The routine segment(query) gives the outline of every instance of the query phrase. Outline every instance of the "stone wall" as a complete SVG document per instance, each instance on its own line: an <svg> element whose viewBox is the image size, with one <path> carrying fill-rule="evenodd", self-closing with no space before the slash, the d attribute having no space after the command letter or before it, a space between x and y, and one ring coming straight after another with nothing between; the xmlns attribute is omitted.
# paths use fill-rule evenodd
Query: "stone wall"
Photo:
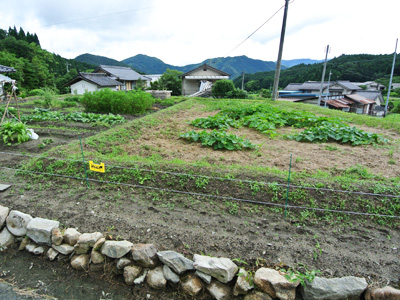
<svg viewBox="0 0 400 300"><path fill-rule="evenodd" d="M146 90L146 92L152 94L152 96L156 98L161 99L171 98L171 95L172 91L162 90Z"/></svg>
<svg viewBox="0 0 400 300"><path fill-rule="evenodd" d="M311 282L296 280L288 280L286 274L271 268L260 268L253 274L239 268L230 258L219 258L195 254L192 259L186 258L182 254L172 251L158 251L154 244L134 244L126 240L107 240L101 232L88 233L80 233L75 228L59 229L59 222L32 216L0 205L0 251L18 243L20 250L25 250L35 255L41 255L47 257L50 261L69 258L71 266L77 270L104 270L104 264L111 261L124 278L126 285L142 285L146 284L153 289L165 289L168 283L190 297L204 297L206 292L213 299L242 299L249 300L274 299L287 300L302 299L306 300L329 299L365 299L369 300L388 299L400 299L400 291L390 287L375 289L369 287L365 279L351 276L340 278L327 278L317 277Z"/></svg>

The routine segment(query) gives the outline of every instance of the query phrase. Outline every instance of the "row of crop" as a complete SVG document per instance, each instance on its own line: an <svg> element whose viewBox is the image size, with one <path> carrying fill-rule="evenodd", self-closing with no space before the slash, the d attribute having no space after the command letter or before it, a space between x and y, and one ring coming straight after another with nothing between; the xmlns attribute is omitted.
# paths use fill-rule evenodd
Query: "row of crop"
<svg viewBox="0 0 400 300"><path fill-rule="evenodd" d="M350 211L363 214L398 216L400 212L400 198L396 196L391 198L372 194L376 193L400 195L400 186L396 184L384 186L378 182L367 181L367 183L359 181L347 187L347 178L339 179L334 184L321 181L317 184L309 182L293 182L286 196L287 187L282 180L276 178L269 182L264 182L240 179L239 174L232 174L219 173L212 176L200 176L191 170L187 173L179 173L180 169L166 169L162 171L155 169L151 166L141 169L137 167L129 168L123 168L106 165L106 173L102 174L93 172L89 175L91 179L102 181L103 188L96 185L93 190L108 191L119 191L141 186L143 193L147 195L151 201L167 206L173 210L180 202L171 193L178 195L181 191L190 198L197 199L201 195L207 198L215 198L220 200L212 203L232 214L242 214L266 211L271 211L275 213L283 213L285 202L290 206L306 207L307 209L289 209L290 213L289 217L295 222L326 222L331 225L344 220L350 222L352 217L348 214L334 211ZM29 171L41 172L58 176L76 176L80 178L85 178L82 162L76 161L70 161L39 159L32 161L24 167ZM379 224L395 226L398 222L397 218L371 216L371 220ZM352 170L348 169L349 176L358 177ZM348 192L337 192L342 188L347 188ZM197 195L192 198L190 194ZM168 198L167 203L163 200ZM248 205L249 201L254 203Z"/></svg>
<svg viewBox="0 0 400 300"><path fill-rule="evenodd" d="M104 123L110 125L114 125L122 123L126 121L124 117L120 115L107 114L107 115L91 113L79 112L73 112L66 114L56 111L52 111L45 109L36 108L32 112L32 114L28 115L21 116L21 122L48 121L69 121L85 123L94 123L99 122Z"/></svg>
<svg viewBox="0 0 400 300"><path fill-rule="evenodd" d="M240 128L244 126L256 129L262 133L272 137L276 135L276 128L290 126L296 128L306 128L303 132L285 136L285 138L302 142L323 142L334 141L340 143L346 143L352 145L361 145L387 143L388 140L375 133L370 133L348 125L343 120L338 118L320 117L310 112L294 111L288 111L266 104L257 104L255 105L237 105L231 108L223 110L213 116L193 120L190 124L196 127L204 129L214 129L209 135L216 139L213 144L203 142L204 139L208 139L206 131L201 133L202 139L195 139L196 133L192 131L181 135L180 137L192 141L199 141L206 146L211 146L217 149L240 150L240 147L233 147L234 142L229 142L225 143L226 138L226 134L216 134L215 130L224 132L230 128ZM248 142L246 148L254 148L255 146ZM227 145L223 147L214 147L217 145ZM231 135L229 139L234 139Z"/></svg>

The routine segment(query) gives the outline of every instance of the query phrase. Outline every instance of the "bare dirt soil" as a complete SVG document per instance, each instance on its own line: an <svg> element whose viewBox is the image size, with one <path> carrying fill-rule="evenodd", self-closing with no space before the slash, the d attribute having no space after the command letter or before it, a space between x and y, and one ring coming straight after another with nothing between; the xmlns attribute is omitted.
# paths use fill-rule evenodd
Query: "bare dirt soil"
<svg viewBox="0 0 400 300"><path fill-rule="evenodd" d="M0 183L13 186L0 194L0 204L39 217L59 220L63 227L76 227L80 232L100 232L137 243L154 243L159 250L175 250L190 258L196 253L233 258L248 262L247 268L258 266L276 267L305 265L311 269L318 269L324 277L356 276L365 277L370 284L399 287L400 277L399 258L400 235L398 227L386 228L369 221L330 225L323 223L299 224L284 218L282 214L261 213L256 210L240 210L235 214L231 214L216 200L209 200L199 196L156 194L133 188L110 189L93 182L88 190L84 181L80 181L48 177L39 180L20 175L10 169L0 169ZM257 151L215 151L196 144L189 144L177 137L177 133L192 129L185 121L214 114L193 109L167 118L163 124L143 129L140 139L124 146L125 153L151 156L156 152L166 160L177 158L184 161L206 161L210 163L269 166L284 170L288 168L290 154L293 154L293 170L313 172L317 170L345 169L358 164L368 167L372 173L393 177L400 176L399 164L388 164L389 158L399 162L400 155L398 149L387 155L389 149L378 147L356 147L334 144L304 144L279 138L272 140L250 129L232 130L241 135L245 134L251 142L264 145ZM29 264L48 266L37 272L47 279L45 293L61 299L81 299L83 295L70 293L71 286L66 283L72 280L75 289L88 287L85 299L99 299L105 289L112 299L145 299L149 293L152 299L178 299L184 297L171 291L161 292L122 286L122 275L107 279L107 286L102 285L103 272L89 272L84 274L70 270L61 272L67 265L61 261L51 263L28 254L15 254L12 249L0 254L0 272L11 271L2 277L15 280L19 286L33 288L39 279L25 285ZM40 139L11 147L0 144L0 165L16 168L30 157L3 154L6 152L37 154L56 146L78 140L76 135L59 133L46 128L37 128ZM368 131L382 133L393 140L399 140L399 134L368 127ZM41 149L37 146L46 138L52 138L54 142ZM44 274L53 268L58 280ZM105 129L85 131L84 137ZM280 134L288 133L293 129L279 129ZM91 283L93 279L99 280L100 284ZM21 265L16 260L23 260Z"/></svg>

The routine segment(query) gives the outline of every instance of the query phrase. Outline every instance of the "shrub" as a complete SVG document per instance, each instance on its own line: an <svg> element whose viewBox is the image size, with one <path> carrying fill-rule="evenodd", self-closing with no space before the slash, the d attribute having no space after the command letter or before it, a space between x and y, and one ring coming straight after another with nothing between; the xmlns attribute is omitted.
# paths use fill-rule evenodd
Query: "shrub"
<svg viewBox="0 0 400 300"><path fill-rule="evenodd" d="M119 113L126 114L140 114L151 108L155 100L150 94L140 90L133 90L128 92L122 91L112 91L109 89L102 90L84 94L80 101L87 112Z"/></svg>
<svg viewBox="0 0 400 300"><path fill-rule="evenodd" d="M247 92L238 88L235 88L234 90L227 92L225 97L227 98L234 99L247 99L248 97L248 96Z"/></svg>
<svg viewBox="0 0 400 300"><path fill-rule="evenodd" d="M271 91L268 89L261 89L260 92L260 96L264 98L271 98Z"/></svg>
<svg viewBox="0 0 400 300"><path fill-rule="evenodd" d="M219 80L213 84L212 89L212 93L213 97L218 98L222 98L226 97L227 93L232 91L235 89L234 85L232 81L227 79L223 79L225 80Z"/></svg>
<svg viewBox="0 0 400 300"><path fill-rule="evenodd" d="M37 96L41 95L42 91L41 89L34 89L30 91L29 91L28 95L31 96Z"/></svg>

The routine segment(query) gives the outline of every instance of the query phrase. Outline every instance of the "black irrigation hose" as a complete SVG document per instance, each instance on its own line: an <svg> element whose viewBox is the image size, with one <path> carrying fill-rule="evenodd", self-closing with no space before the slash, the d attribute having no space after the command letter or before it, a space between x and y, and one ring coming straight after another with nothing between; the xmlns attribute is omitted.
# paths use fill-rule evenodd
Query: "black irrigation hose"
<svg viewBox="0 0 400 300"><path fill-rule="evenodd" d="M0 167L0 169L4 169L17 171L35 174L45 175L58 177L75 179L82 180L86 180L94 182L110 184L127 186L137 188L149 189L154 190L170 192L175 193L191 195L205 197L214 198L226 200L232 200L240 202L270 206L307 210L338 213L357 215L370 216L391 218L400 219L400 216L386 215L365 213L349 211L332 210L328 209L306 207L281 204L264 202L257 201L237 198L221 196L217 196L208 194L196 193L175 190L152 187L130 184L114 182L107 181L94 179L89 179L71 176L40 172L30 171L25 170L21 169L16 169L4 167Z"/></svg>
<svg viewBox="0 0 400 300"><path fill-rule="evenodd" d="M288 186L287 184L282 184L274 182L269 182L248 180L227 178L207 176L205 175L199 175L184 173L179 173L175 172L154 170L144 169L136 169L137 170L146 172L150 172L180 176L190 176L194 177L211 179L215 179L223 181L243 182L250 183L256 183L262 185L267 184L271 184L284 187ZM371 193L356 191L339 190L335 189L323 188L319 188L291 185L289 184L289 187L294 188L305 189L309 190L322 191L353 194L369 196L375 196L391 198L400 198L400 195L383 194L375 193ZM0 154L23 156L38 158L42 158L66 161L81 162L81 160L64 159L52 157L37 156L24 154L18 154L6 152L0 152ZM114 166L105 164L106 167L113 168L131 170L135 169L130 167Z"/></svg>

